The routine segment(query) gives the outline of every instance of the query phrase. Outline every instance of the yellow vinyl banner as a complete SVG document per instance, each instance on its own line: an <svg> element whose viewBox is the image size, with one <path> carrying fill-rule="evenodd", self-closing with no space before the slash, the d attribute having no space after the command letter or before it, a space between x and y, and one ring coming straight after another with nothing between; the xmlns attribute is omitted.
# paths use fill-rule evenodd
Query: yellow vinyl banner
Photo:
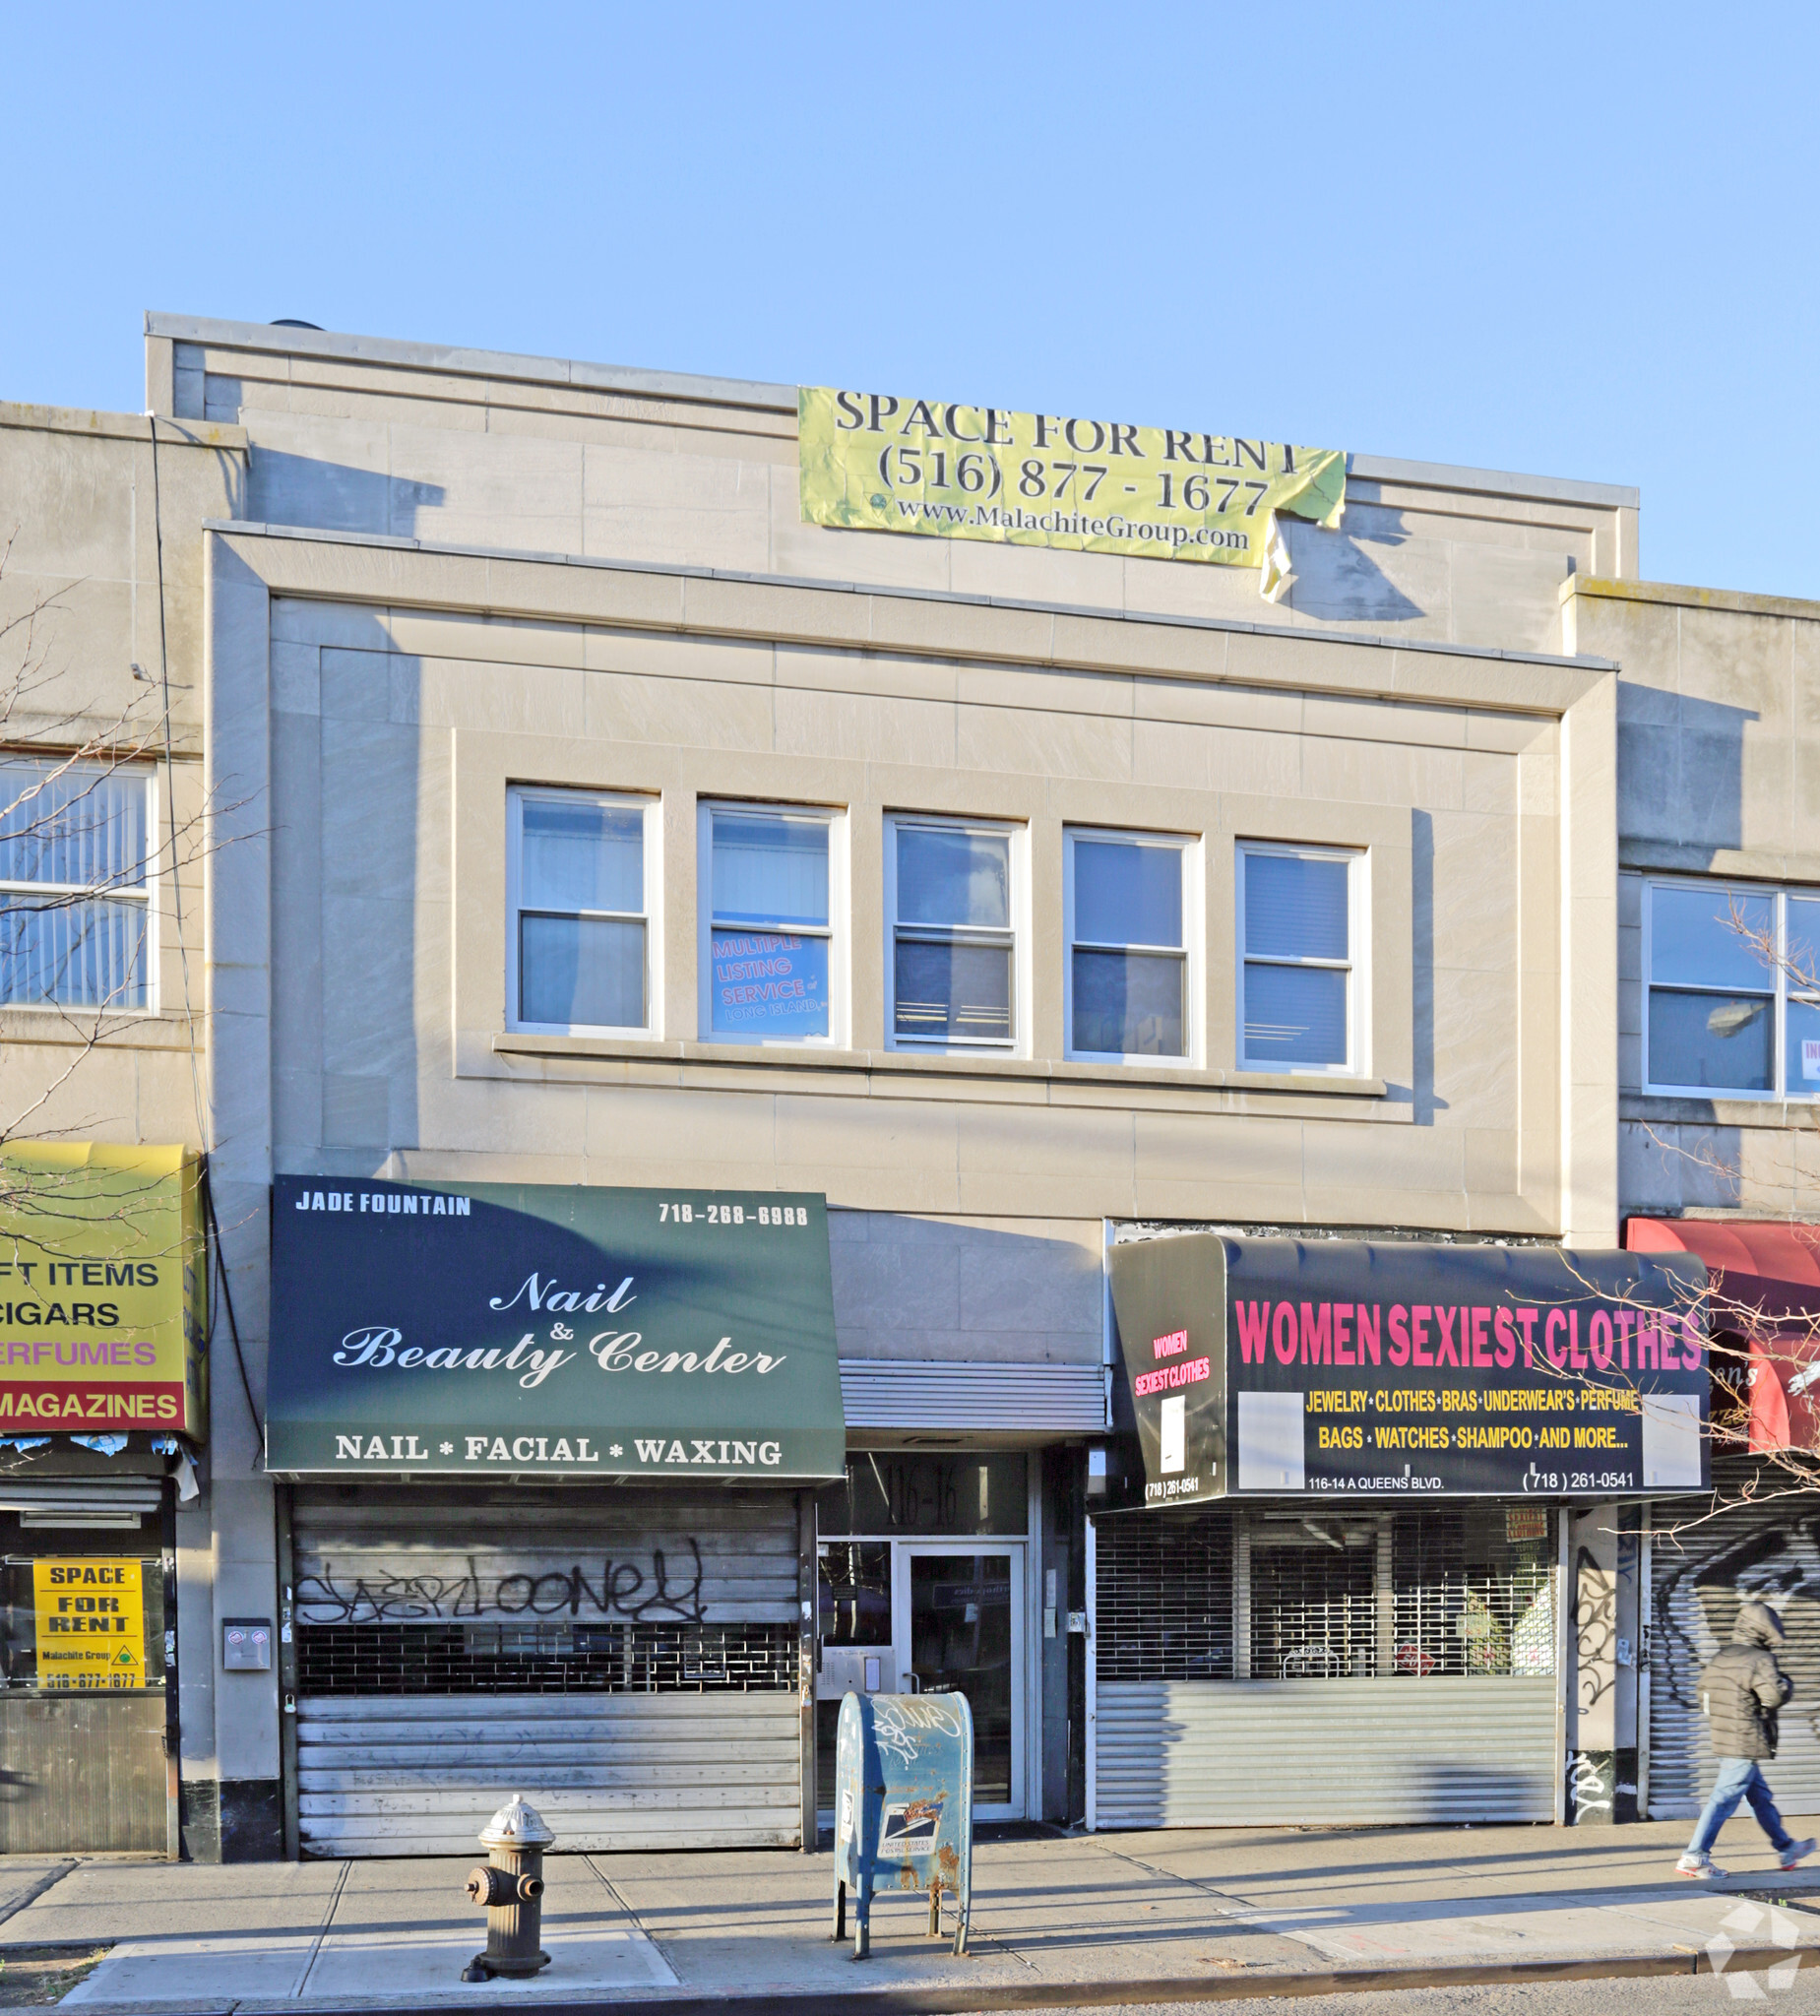
<svg viewBox="0 0 1820 2016"><path fill-rule="evenodd" d="M804 521L832 527L980 539L1152 558L1190 559L1265 570L1264 592L1272 597L1288 571L1276 521L1282 513L1337 528L1345 504L1346 457L1341 451L1179 430L824 388L799 388L800 506Z"/></svg>
<svg viewBox="0 0 1820 2016"><path fill-rule="evenodd" d="M143 1564L138 1558L39 1558L32 1563L37 1683L41 1688L83 1690L136 1688L146 1685Z"/></svg>
<svg viewBox="0 0 1820 2016"><path fill-rule="evenodd" d="M0 1155L0 1434L149 1430L178 1433L200 1442L206 1435L207 1296L200 1159L183 1148L10 1143Z"/></svg>

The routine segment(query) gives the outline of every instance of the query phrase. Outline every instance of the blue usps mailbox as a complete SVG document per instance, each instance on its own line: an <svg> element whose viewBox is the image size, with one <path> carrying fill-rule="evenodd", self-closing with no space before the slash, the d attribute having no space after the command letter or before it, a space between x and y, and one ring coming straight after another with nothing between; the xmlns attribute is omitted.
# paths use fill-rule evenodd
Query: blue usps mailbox
<svg viewBox="0 0 1820 2016"><path fill-rule="evenodd" d="M973 1745L971 1708L964 1694L940 1692L915 1695L848 1694L842 1700L837 1734L834 1939L844 1938L847 1893L853 1893L855 1961L868 1955L870 1901L880 1883L902 1890L927 1890L930 1903L929 1933L939 1937L941 1904L945 1894L955 1915L954 1953L966 1953L970 1912Z"/></svg>

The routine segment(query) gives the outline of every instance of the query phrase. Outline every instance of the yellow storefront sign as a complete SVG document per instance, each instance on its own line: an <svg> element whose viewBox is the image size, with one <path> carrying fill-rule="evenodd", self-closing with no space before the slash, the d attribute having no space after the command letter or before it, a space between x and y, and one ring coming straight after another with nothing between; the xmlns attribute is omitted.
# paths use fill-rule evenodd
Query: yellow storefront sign
<svg viewBox="0 0 1820 2016"><path fill-rule="evenodd" d="M200 1159L182 1148L46 1144L9 1146L0 1157L0 1433L144 1430L180 1433L197 1442L206 1437L206 1273Z"/></svg>
<svg viewBox="0 0 1820 2016"><path fill-rule="evenodd" d="M40 1688L86 1690L135 1688L146 1685L143 1564L139 1559L40 1558L32 1563L37 1680Z"/></svg>
<svg viewBox="0 0 1820 2016"><path fill-rule="evenodd" d="M1267 441L826 388L799 388L800 509L804 521L831 527L979 539L1151 558L1184 559L1263 569L1262 591L1273 599L1287 573L1287 553L1275 522L1281 513L1337 528L1346 502L1345 453Z"/></svg>

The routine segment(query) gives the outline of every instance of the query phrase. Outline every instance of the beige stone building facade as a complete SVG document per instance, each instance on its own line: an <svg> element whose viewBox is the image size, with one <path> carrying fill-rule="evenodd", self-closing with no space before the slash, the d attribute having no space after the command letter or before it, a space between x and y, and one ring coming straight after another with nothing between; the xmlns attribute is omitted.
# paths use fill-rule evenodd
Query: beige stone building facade
<svg viewBox="0 0 1820 2016"><path fill-rule="evenodd" d="M1820 1299L1817 1266L1815 1095L1820 1086L1820 821L1815 712L1820 604L1665 584L1583 577L1564 593L1565 644L1618 662L1619 996L1619 1205L1628 1246L1691 1250L1712 1267L1722 1290L1715 1321L1732 1332L1728 1405L1750 1438L1721 1465L1732 1491L1748 1478L1760 1502L1739 1503L1638 1565L1650 1596L1646 1728L1651 1811L1682 1815L1699 1809L1713 1767L1696 1702L1698 1666L1726 1636L1739 1599L1766 1594L1782 1607L1793 1670L1809 1673L1820 1655L1820 1558L1813 1549L1811 1500L1789 1489L1811 1480L1815 1423L1800 1402ZM1786 1803L1802 1812L1820 1802L1820 1728L1806 1712L1791 1716L1777 1766ZM1800 1453L1789 1468L1771 1453L1789 1444Z"/></svg>
<svg viewBox="0 0 1820 2016"><path fill-rule="evenodd" d="M204 789L204 521L245 508L245 433L231 426L0 404L0 1153L39 1143L207 1150L210 1090L206 951L210 832ZM260 1493L242 1517L232 1474L199 1493L184 1449L203 1458L200 1444L96 1418L68 1423L86 1442L12 1412L22 1390L10 1380L0 1475L8 1628L0 1734L22 1795L10 1803L1 1844L9 1853L86 1847L175 1852L180 1834L174 1759L180 1727L198 1787L197 1844L206 1855L219 1840L212 1642L218 1595L233 1609L242 1533L252 1533L262 1593L271 1585ZM44 1556L127 1560L140 1584L145 1684L119 1700L57 1696L35 1663L33 1579ZM69 1206L56 1181L7 1168L5 1324L11 1369L55 1308L22 1239L58 1238ZM193 1656L177 1667L174 1635L179 1611ZM143 1248L124 1221L116 1259Z"/></svg>
<svg viewBox="0 0 1820 2016"><path fill-rule="evenodd" d="M79 551L88 515L148 481L149 426L158 426L174 759L207 822L191 959L201 1122L164 933L157 1007L108 1039L57 1097L56 1129L206 1148L236 1325L233 1351L216 1325L213 1422L198 1500L176 1514L184 1806L193 1854L390 1852L439 1846L502 1762L461 1720L477 1692L528 1697L606 1657L606 1625L328 1603L347 1573L396 1591L466 1523L511 1575L512 1528L548 1528L550 1561L636 1502L641 1547L681 1548L660 1480L418 1481L394 1458L335 1477L273 1474L264 1458L275 1290L268 1226L275 1177L340 1198L489 1184L825 1197L848 1455L847 1482L778 1511L778 1546L800 1557L801 1662L792 1583L743 1685L779 1697L743 1793L691 1778L656 1747L635 1784L582 1771L570 1838L800 1840L827 1802L826 1710L847 1684L897 1693L966 1670L994 1704L982 1812L1066 1820L1095 1806L1098 1616L1090 1501L1113 1377L1104 1256L1134 1230L1215 1226L1278 1235L1613 1246L1643 1192L1634 1140L1634 947L1635 877L1674 842L1637 824L1657 759L1632 690L1673 604L1637 583L1634 492L1353 456L1341 530L1289 525L1290 589L1269 603L1250 570L817 528L798 510L795 389L155 316L147 336L150 421L9 409L0 512L47 574L101 577ZM737 1014L717 968L765 931L807 942L818 1003L798 1030ZM147 661L144 524L127 521L107 618L85 616L79 656ZM650 1627L647 1694L733 1687L702 1645ZM224 1624L265 1617L283 1641L270 1669L226 1670ZM382 1796L371 1775L409 1724L419 1750ZM1785 826L1722 845L1799 865ZM597 1690L634 1698L631 1623ZM1558 1777L1560 1664L1550 1669L1547 1780ZM36 1039L24 1008L5 1021L9 1070ZM111 460L84 497L67 477L79 454ZM727 1526L690 1498L691 1545ZM1411 1547L1477 1544L1411 1526Z"/></svg>

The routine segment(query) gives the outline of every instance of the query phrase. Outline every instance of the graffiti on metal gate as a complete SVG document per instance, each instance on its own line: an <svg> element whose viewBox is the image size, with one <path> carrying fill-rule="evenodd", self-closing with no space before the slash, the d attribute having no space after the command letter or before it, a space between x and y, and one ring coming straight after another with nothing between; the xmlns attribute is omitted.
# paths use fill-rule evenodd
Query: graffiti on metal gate
<svg viewBox="0 0 1820 2016"><path fill-rule="evenodd" d="M696 1539L686 1538L687 1561L654 1546L648 1561L603 1558L597 1572L580 1564L539 1571L482 1572L475 1555L468 1556L465 1574L434 1574L363 1564L338 1564L325 1557L320 1573L300 1576L295 1587L296 1621L302 1625L404 1624L513 1616L702 1623L707 1621L702 1551Z"/></svg>
<svg viewBox="0 0 1820 2016"><path fill-rule="evenodd" d="M1782 1502L1680 1531L1661 1531L1654 1543L1652 1608L1655 1714L1668 1702L1698 1718L1700 1672L1728 1640L1739 1606L1748 1600L1766 1601L1779 1611L1788 1637L1778 1661L1795 1682L1795 1697L1782 1715L1785 1756L1792 1742L1811 1757L1820 1741L1820 1509L1810 1501Z"/></svg>

